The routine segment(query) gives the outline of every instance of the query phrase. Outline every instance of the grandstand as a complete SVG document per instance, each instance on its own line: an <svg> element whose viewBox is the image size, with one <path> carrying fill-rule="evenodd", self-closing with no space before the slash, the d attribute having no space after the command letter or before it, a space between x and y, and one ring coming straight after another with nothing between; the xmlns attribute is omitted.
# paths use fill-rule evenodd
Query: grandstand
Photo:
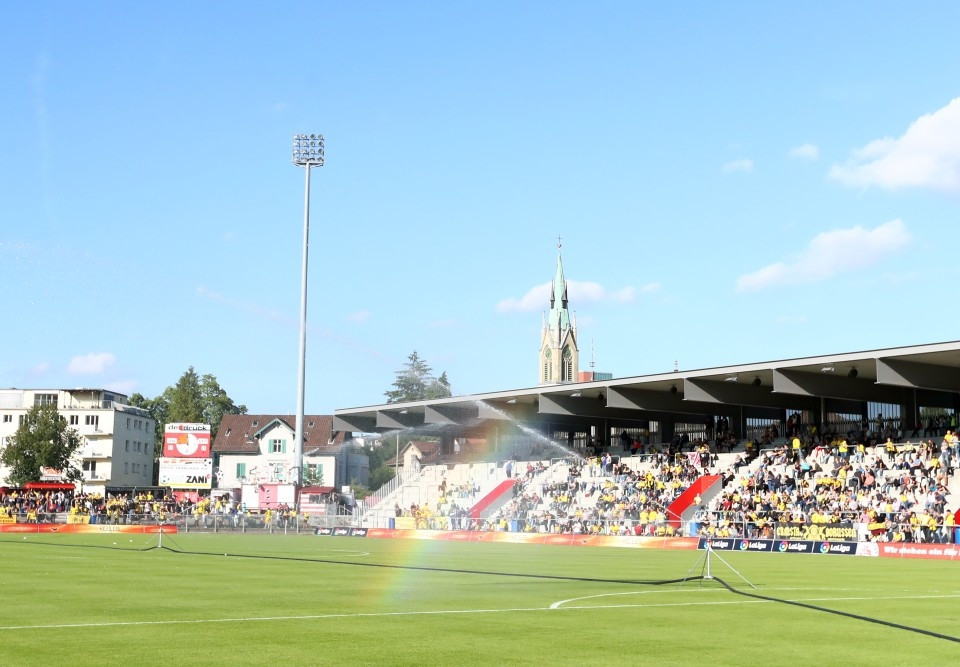
<svg viewBox="0 0 960 667"><path fill-rule="evenodd" d="M602 534L673 534L702 537L835 536L860 542L955 542L960 485L954 472L960 462L960 441L952 436L960 427L960 341L920 345L624 377L542 383L535 387L335 410L333 430L357 433L425 433L437 443L429 466L414 471L402 469L395 483L373 495L360 518L363 526L441 528L466 525L471 529L526 532L598 532ZM464 461L451 459L455 442L484 442L500 460L473 459L476 497L450 499L439 485L462 483ZM543 469L517 486L505 468L511 459L516 470ZM534 451L536 437L548 442L547 453ZM615 464L596 461L610 454Z"/></svg>
<svg viewBox="0 0 960 667"><path fill-rule="evenodd" d="M672 442L649 445L650 454L615 457L608 453L584 459L571 455L553 458L469 463L436 463L411 472L401 471L395 480L365 501L360 519L365 527L402 527L435 530L450 529L550 533L766 538L777 536L778 526L849 525L859 541L955 542L955 515L960 497L960 478L954 472L952 432L922 442L898 436L879 443L883 433L868 429L837 435L832 428L819 435L806 424L790 423L785 434L734 442L718 433L724 451L717 453L717 443L695 438L680 452Z"/></svg>

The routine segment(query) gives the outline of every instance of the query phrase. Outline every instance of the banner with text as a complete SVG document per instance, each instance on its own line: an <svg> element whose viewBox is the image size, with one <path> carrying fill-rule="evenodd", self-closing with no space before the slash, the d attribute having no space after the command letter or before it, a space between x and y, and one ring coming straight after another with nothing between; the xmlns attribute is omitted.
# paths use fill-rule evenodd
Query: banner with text
<svg viewBox="0 0 960 667"><path fill-rule="evenodd" d="M774 537L779 540L802 540L825 541L857 541L857 531L852 523L803 524L779 523L775 525Z"/></svg>
<svg viewBox="0 0 960 667"><path fill-rule="evenodd" d="M184 458L171 458L165 457L160 459L159 468L159 485L179 489L210 489L212 481L212 459Z"/></svg>

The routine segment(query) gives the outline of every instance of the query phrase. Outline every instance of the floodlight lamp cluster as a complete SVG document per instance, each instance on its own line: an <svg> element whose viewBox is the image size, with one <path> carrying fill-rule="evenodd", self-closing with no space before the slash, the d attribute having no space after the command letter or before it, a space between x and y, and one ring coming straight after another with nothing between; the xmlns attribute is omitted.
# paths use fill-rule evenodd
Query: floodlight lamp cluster
<svg viewBox="0 0 960 667"><path fill-rule="evenodd" d="M308 167L319 166L323 166L324 162L324 140L322 134L294 134L293 139L292 160L295 165Z"/></svg>

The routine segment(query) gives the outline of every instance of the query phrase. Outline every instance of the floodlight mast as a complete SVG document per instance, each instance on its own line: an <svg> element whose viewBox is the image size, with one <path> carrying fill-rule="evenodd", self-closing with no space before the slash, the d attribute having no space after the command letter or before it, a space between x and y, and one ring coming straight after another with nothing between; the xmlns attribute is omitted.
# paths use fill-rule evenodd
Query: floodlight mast
<svg viewBox="0 0 960 667"><path fill-rule="evenodd" d="M310 176L311 168L324 166L324 140L322 134L293 134L292 161L294 165L305 168L305 184L301 294L297 409L295 427L295 479L298 489L302 487L303 480L304 426L305 371L306 346L308 267L309 243Z"/></svg>

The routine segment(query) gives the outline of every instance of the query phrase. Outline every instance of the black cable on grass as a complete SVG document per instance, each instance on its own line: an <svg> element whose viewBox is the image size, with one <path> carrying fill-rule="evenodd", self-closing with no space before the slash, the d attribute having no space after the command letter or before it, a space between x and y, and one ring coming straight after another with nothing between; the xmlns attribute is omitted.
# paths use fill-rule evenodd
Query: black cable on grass
<svg viewBox="0 0 960 667"><path fill-rule="evenodd" d="M960 638L940 633L867 616L851 613L798 601L783 599L770 596L766 596L738 589L733 587L718 577L712 577L730 592L747 597L767 601L780 603L832 614L920 634L957 643L960 643Z"/></svg>
<svg viewBox="0 0 960 667"><path fill-rule="evenodd" d="M704 575L665 580L606 579L589 577L488 571L437 567L387 564L301 557L190 551L159 544L137 549L119 546L84 544L57 544L45 542L29 541L33 545L77 547L141 552L157 549L165 550L175 554L218 556L240 558L302 562L402 570L451 573L582 582L658 586L670 584L706 580ZM718 577L710 577L732 593L755 599L784 604L840 616L924 635L960 644L960 638L933 631L862 615L797 601L762 595L735 588ZM11 540L10 544L23 544Z"/></svg>
<svg viewBox="0 0 960 667"><path fill-rule="evenodd" d="M0 540L0 542L7 544L11 544L35 546L64 547L69 548L73 547L131 552L144 552L157 549L157 545L153 545L142 547L135 547L93 544L71 543L62 543L46 542L34 540L23 541L9 540Z"/></svg>
<svg viewBox="0 0 960 667"><path fill-rule="evenodd" d="M692 577L664 580L654 580L648 581L628 579L610 579L556 575L488 571L428 566L418 566L362 562L289 556L280 556L179 550L163 545L157 548L180 554L217 556L224 557L303 562L403 570L511 577L597 583L608 583L658 586L702 579L702 577Z"/></svg>
<svg viewBox="0 0 960 667"><path fill-rule="evenodd" d="M158 549L178 554L215 556L237 558L286 561L404 570L525 578L598 583L605 583L658 586L700 580L701 576L662 580L610 579L557 575L488 571L451 568L358 562L345 560L311 558L303 557L228 553L184 550L178 545L173 549L165 543L171 541L168 536L163 543L141 548L90 544L61 544L32 541L25 544L64 547L77 547L135 552L143 552ZM24 544L23 542L11 541L10 544Z"/></svg>

